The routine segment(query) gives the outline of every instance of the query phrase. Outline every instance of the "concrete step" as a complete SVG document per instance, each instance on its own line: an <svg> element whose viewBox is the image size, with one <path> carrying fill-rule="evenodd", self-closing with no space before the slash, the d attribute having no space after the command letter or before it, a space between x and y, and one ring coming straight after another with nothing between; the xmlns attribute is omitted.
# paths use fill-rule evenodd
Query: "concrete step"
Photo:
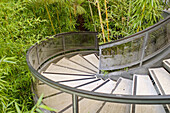
<svg viewBox="0 0 170 113"><path fill-rule="evenodd" d="M42 85L37 85L36 89L37 87L37 93L39 98L41 95L42 94L44 94L44 97L54 94L61 92L61 91L58 90L49 86L46 84L40 84Z"/></svg>
<svg viewBox="0 0 170 113"><path fill-rule="evenodd" d="M61 81L65 81L79 79L83 79L91 77L92 77L94 76L82 75L72 75L74 74L70 75L59 74L57 73L58 74L54 73L46 72L42 72L42 75L47 78L53 81L57 82Z"/></svg>
<svg viewBox="0 0 170 113"><path fill-rule="evenodd" d="M83 100L79 102L79 106L80 108L79 112L82 113L95 113L100 110L103 106L105 102L101 101L94 100L90 99L83 99ZM111 80L109 80L107 81L106 79L107 82L95 91L93 92L108 93L108 94L112 93L112 92L116 85L116 82Z"/></svg>
<svg viewBox="0 0 170 113"><path fill-rule="evenodd" d="M99 68L99 61L98 57L94 54L91 54L87 55L83 56L83 57L93 64L95 67Z"/></svg>
<svg viewBox="0 0 170 113"><path fill-rule="evenodd" d="M90 63L92 62L90 62L83 57L83 56L79 54L77 55L76 55L70 58L70 60L79 64L86 67L87 68L91 69L92 70L97 73L98 73L99 70L92 64Z"/></svg>
<svg viewBox="0 0 170 113"><path fill-rule="evenodd" d="M42 72L43 75L49 79L50 79L56 82L60 81L61 84L67 85L75 88L79 88L81 89L90 91L96 87L104 82L104 81L100 79L96 79L96 78L92 76L90 80L89 78L91 77L85 76L78 76L70 75L48 74L44 72ZM44 100L43 98L43 103L46 105L55 109L58 111L61 111L68 106L72 104L72 95L65 93L62 92L57 90L54 90L48 87L43 87L45 88L49 88L45 90L46 89L39 89L39 91L47 93L45 96ZM82 78L85 80L76 80L74 79L78 77L78 78ZM72 110L72 106L70 106L71 111ZM88 77L87 79L83 77ZM73 80L71 81L66 81L68 80ZM48 92L50 93L48 95L47 91ZM41 87L40 87L38 88L43 88Z"/></svg>
<svg viewBox="0 0 170 113"><path fill-rule="evenodd" d="M167 60L163 60L163 65L166 70L168 70L169 74L170 72L170 59L165 59Z"/></svg>
<svg viewBox="0 0 170 113"><path fill-rule="evenodd" d="M94 92L105 93L110 94L112 92L116 85L116 82L112 80L108 79L108 82ZM105 81L106 81L106 80L105 79Z"/></svg>
<svg viewBox="0 0 170 113"><path fill-rule="evenodd" d="M44 100L43 98L44 105L45 104L53 108L57 109L57 111L62 111L63 109L68 107L69 112L72 112L72 105L71 107L72 101L72 96L69 94L60 92L60 93L55 94L47 96ZM94 80L94 79L90 81L86 81L86 83L83 79L83 83L81 80L81 83L77 83L76 81L75 85L73 81L73 84L69 84L72 85L74 85L74 89L75 88L77 88L85 90L91 91L93 90L104 82L103 80L99 79ZM45 90L48 91L48 90L49 89ZM67 85L69 85L68 83Z"/></svg>
<svg viewBox="0 0 170 113"><path fill-rule="evenodd" d="M72 69L60 66L53 63L52 62L48 68L47 68L45 72L59 73L70 74L79 74L92 75L92 73L85 72L80 70Z"/></svg>
<svg viewBox="0 0 170 113"><path fill-rule="evenodd" d="M161 67L162 68L150 68L149 70L150 74L154 81L158 89L162 96L163 95L169 95L170 93L170 87L169 89L170 83L170 75L165 69Z"/></svg>
<svg viewBox="0 0 170 113"><path fill-rule="evenodd" d="M170 79L170 74L162 67L160 68L151 68L150 67L149 72L155 83L155 84L159 91L161 95L169 95L170 94L170 90L169 85L170 87L170 81L169 83ZM168 110L169 110L170 113L170 105L166 105Z"/></svg>
<svg viewBox="0 0 170 113"><path fill-rule="evenodd" d="M133 94L134 95L158 95L148 75L134 75L133 80L133 89L132 87L133 91L132 90ZM132 106L131 113L165 113L165 111L162 105L145 105L133 104Z"/></svg>
<svg viewBox="0 0 170 113"><path fill-rule="evenodd" d="M101 109L105 102L101 101L100 101L89 99L84 98L84 100L83 98L80 102L79 100L79 112L82 113L95 113L99 110ZM98 87L100 88L97 88L95 90L95 88L91 91L98 92L106 93L110 94L114 88L116 84L116 82L108 79L109 80L106 80L104 84L100 84L101 86L99 87L99 84ZM70 107L68 110L63 113L72 113L72 109Z"/></svg>
<svg viewBox="0 0 170 113"><path fill-rule="evenodd" d="M91 79L87 78L81 80L79 79L77 80L76 78L75 81L69 81L67 82L68 81L61 82L59 83L70 87L74 87L79 86L81 85L90 83L96 80L96 78L94 77L89 78Z"/></svg>
<svg viewBox="0 0 170 113"><path fill-rule="evenodd" d="M62 109L71 104L72 104L72 95L67 93L62 93L61 91L61 93L53 95L49 95L49 97L44 98L42 101L44 104L48 106L57 110L58 111L64 110Z"/></svg>
<svg viewBox="0 0 170 113"><path fill-rule="evenodd" d="M82 66L77 64L78 63L75 63L71 61L67 58L62 58L61 60L56 63L56 64L67 68L79 70L83 72L85 72L94 74L97 73L93 71L88 69L88 68Z"/></svg>
<svg viewBox="0 0 170 113"><path fill-rule="evenodd" d="M100 85L105 81L101 79L95 79L97 80L93 82L82 86L80 87L77 88L79 89L89 91L91 91Z"/></svg>
<svg viewBox="0 0 170 113"><path fill-rule="evenodd" d="M98 112L99 113L129 113L130 111L130 104L125 104L115 103L108 102L104 103L102 107ZM132 89L132 80L121 78L119 78L115 87L114 92L113 90L112 94L125 95L131 95Z"/></svg>

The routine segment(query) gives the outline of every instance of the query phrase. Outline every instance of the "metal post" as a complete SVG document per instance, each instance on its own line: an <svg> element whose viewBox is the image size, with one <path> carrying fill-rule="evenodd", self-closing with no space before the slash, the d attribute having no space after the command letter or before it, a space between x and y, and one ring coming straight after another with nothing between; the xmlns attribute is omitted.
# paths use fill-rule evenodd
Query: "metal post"
<svg viewBox="0 0 170 113"><path fill-rule="evenodd" d="M142 50L142 53L140 61L140 68L142 66L143 60L145 54L145 50L148 48L146 46L147 42L149 35L148 37L148 33L147 31L144 39Z"/></svg>
<svg viewBox="0 0 170 113"><path fill-rule="evenodd" d="M97 38L98 33L96 34L95 35L95 49L98 49L99 45L98 44L98 36Z"/></svg>
<svg viewBox="0 0 170 113"><path fill-rule="evenodd" d="M74 94L72 94L72 99L73 109L73 113L78 113L78 96Z"/></svg>
<svg viewBox="0 0 170 113"><path fill-rule="evenodd" d="M66 37L62 36L62 43L64 54L65 54L66 47L65 46L65 38Z"/></svg>
<svg viewBox="0 0 170 113"><path fill-rule="evenodd" d="M38 66L40 64L38 51L38 46L36 44L36 53L38 62ZM36 68L37 68L37 67L36 66Z"/></svg>

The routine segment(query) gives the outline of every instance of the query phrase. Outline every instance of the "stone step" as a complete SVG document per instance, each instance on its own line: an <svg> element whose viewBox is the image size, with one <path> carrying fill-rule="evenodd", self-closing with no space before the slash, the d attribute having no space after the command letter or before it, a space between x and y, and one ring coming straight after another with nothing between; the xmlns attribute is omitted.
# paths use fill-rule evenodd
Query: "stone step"
<svg viewBox="0 0 170 113"><path fill-rule="evenodd" d="M92 73L90 73L83 71L69 68L60 66L53 63L51 63L48 68L47 68L45 72L59 73L70 74L79 74L92 75Z"/></svg>
<svg viewBox="0 0 170 113"><path fill-rule="evenodd" d="M134 75L133 80L133 92L132 90L133 95L158 95L148 75ZM164 107L161 105L145 105L133 104L132 106L131 113L165 113Z"/></svg>
<svg viewBox="0 0 170 113"><path fill-rule="evenodd" d="M83 57L93 64L95 67L99 68L99 61L98 57L94 54L91 54L87 55L83 56Z"/></svg>
<svg viewBox="0 0 170 113"><path fill-rule="evenodd" d="M98 73L99 70L90 62L81 55L79 54L77 55L76 55L70 58L71 61L78 63L78 64L83 66L94 71L94 72Z"/></svg>
<svg viewBox="0 0 170 113"><path fill-rule="evenodd" d="M162 67L160 68L151 68L150 67L149 72L155 83L155 84L159 91L161 95L170 95L170 90L169 85L170 87L170 81L169 83L170 79L170 74ZM168 110L169 110L170 113L170 105L166 105Z"/></svg>
<svg viewBox="0 0 170 113"><path fill-rule="evenodd" d="M155 83L158 89L162 96L163 95L169 95L170 93L170 87L169 89L170 83L170 75L165 69L161 67L162 68L151 68L150 67L149 72Z"/></svg>
<svg viewBox="0 0 170 113"><path fill-rule="evenodd" d="M116 85L116 82L112 80L108 79L108 82L94 92L105 93L110 94L112 92Z"/></svg>
<svg viewBox="0 0 170 113"><path fill-rule="evenodd" d="M78 80L78 81L74 79L72 78L74 78L73 75L64 75L48 74L44 72L42 72L43 75L48 78L56 82L56 81L60 81L58 82L61 83L61 84L70 86L74 88L78 88L83 90L87 90L90 91L94 89L103 83L104 81L100 79L96 79L95 77L91 77L91 78L90 80L88 76L87 75L88 79L84 78L82 80ZM48 106L53 108L57 110L57 111L61 111L68 106L72 111L72 105L71 107L72 101L72 95L65 93L62 92L57 90L56 92L54 89L54 93L50 92L50 94L45 96L44 100L43 98L43 103ZM43 89L44 92L47 92L52 89ZM72 81L62 81L64 80L68 80L73 79Z"/></svg>
<svg viewBox="0 0 170 113"><path fill-rule="evenodd" d="M79 89L89 91L91 91L103 83L104 83L104 80L100 79L95 79L97 80L93 82L82 86L80 87L77 88Z"/></svg>
<svg viewBox="0 0 170 113"><path fill-rule="evenodd" d="M83 99L83 100L79 102L79 106L80 108L79 112L82 113L95 113L101 109L105 102L101 101L94 100L90 99ZM109 80L107 81L106 79L107 82L95 91L93 92L108 93L108 94L112 93L113 89L115 88L116 82L111 80Z"/></svg>
<svg viewBox="0 0 170 113"><path fill-rule="evenodd" d="M65 58L62 58L61 60L56 63L56 64L67 68L79 70L83 72L85 72L94 74L97 73L93 71L88 69L88 68L82 66L74 62L73 62L67 58L63 57Z"/></svg>
<svg viewBox="0 0 170 113"><path fill-rule="evenodd" d="M58 93L51 95L50 95L42 100L43 103L48 106L57 110L58 111L64 110L62 109L71 104L72 104L72 95L71 94L60 92L62 93Z"/></svg>
<svg viewBox="0 0 170 113"><path fill-rule="evenodd" d="M117 103L105 102L101 108L98 112L101 113L129 113L130 109L130 104L123 104ZM131 95L132 89L132 80L126 79L120 77L118 80L114 90L113 90L112 94L125 95Z"/></svg>
<svg viewBox="0 0 170 113"><path fill-rule="evenodd" d="M70 87L82 86L84 84L85 85L91 83L93 83L91 82L98 80L94 77L90 77L92 78L85 78L84 80L84 77L81 81L80 79L75 79L75 81L67 81L69 82L65 81L59 83Z"/></svg>
<svg viewBox="0 0 170 113"><path fill-rule="evenodd" d="M165 59L167 60L163 60L163 65L166 70L168 70L169 74L170 72L170 59Z"/></svg>
<svg viewBox="0 0 170 113"><path fill-rule="evenodd" d="M47 72L42 72L42 75L47 78L51 80L56 82L65 81L73 80L78 79L85 79L86 77L86 79L94 76L82 75L77 75L71 74L73 75L67 75L55 73Z"/></svg>
<svg viewBox="0 0 170 113"><path fill-rule="evenodd" d="M102 109L102 107L105 102L101 101L100 101L89 99L83 98L85 99L80 100L79 103L79 112L82 113L96 113L101 107ZM107 80L102 84L101 84L97 86L100 87L95 89L95 88L91 91L103 93L107 93L110 94L114 88L116 84L116 82L108 79L109 80ZM72 113L72 109L70 107L68 110L63 113Z"/></svg>
<svg viewBox="0 0 170 113"><path fill-rule="evenodd" d="M44 97L54 94L61 92L62 91L56 90L58 89L53 88L48 85L44 83L40 83L42 84L37 84L36 90L37 92L38 97L42 96L41 95L42 93Z"/></svg>

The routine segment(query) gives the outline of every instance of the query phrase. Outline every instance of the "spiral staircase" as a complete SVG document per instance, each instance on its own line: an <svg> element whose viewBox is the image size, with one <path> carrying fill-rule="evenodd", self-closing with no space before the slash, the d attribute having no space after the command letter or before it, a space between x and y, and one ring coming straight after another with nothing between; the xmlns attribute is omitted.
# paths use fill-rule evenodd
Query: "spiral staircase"
<svg viewBox="0 0 170 113"><path fill-rule="evenodd" d="M117 41L98 46L97 33L93 32L75 32L59 34L49 38L47 40L33 46L27 51L27 63L32 73L36 78L33 82L33 88L35 103L42 93L44 95L42 103L57 110L58 113L125 113L169 113L170 111L170 58L170 16L167 16L165 19L154 25L146 29L131 36L121 39ZM46 113L50 113L50 111L42 109Z"/></svg>

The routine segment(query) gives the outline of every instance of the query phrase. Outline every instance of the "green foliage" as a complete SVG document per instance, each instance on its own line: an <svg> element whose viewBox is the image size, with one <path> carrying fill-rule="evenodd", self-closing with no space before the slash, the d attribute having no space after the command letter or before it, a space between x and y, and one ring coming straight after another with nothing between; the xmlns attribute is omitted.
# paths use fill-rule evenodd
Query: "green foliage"
<svg viewBox="0 0 170 113"><path fill-rule="evenodd" d="M26 63L26 59L25 55L28 48L35 43L45 39L46 36L54 35L55 33L75 31L81 30L77 27L83 22L82 27L90 31L96 31L101 32L101 29L97 6L95 0L29 0L0 0L0 110L2 113L13 112L30 112L32 109L32 112L41 112L40 108L48 109L49 110L54 110L50 108L41 104L40 105L41 97L39 102L34 107L32 98L33 94L31 92L31 79L32 77ZM110 39L114 40L134 33L144 29L152 25L158 21L161 17L161 11L163 7L167 7L164 3L159 0L107 0L108 22L109 23ZM100 0L100 4L103 21L105 37L108 36L107 32L105 8L104 1ZM101 34L98 35L101 40L100 44L103 43L103 38ZM104 72L104 75L107 75L107 72Z"/></svg>
<svg viewBox="0 0 170 113"><path fill-rule="evenodd" d="M56 110L45 105L44 105L41 103L43 98L43 93L39 98L39 99L35 105L34 105L30 111L24 112L27 113L34 113L39 112L37 113L42 113L44 112L40 109L45 109L51 111L56 111ZM15 106L17 113L22 113L22 110L21 112L20 108L16 102L15 101Z"/></svg>
<svg viewBox="0 0 170 113"><path fill-rule="evenodd" d="M107 9L109 24L109 28L110 34L109 32L110 39L115 40L122 38L122 37L130 35L147 28L148 27L156 23L160 20L162 11L165 4L163 1L159 0L107 0ZM85 17L86 22L85 27L91 31L94 31L94 27L93 29L94 24L96 25L98 33L99 32L101 32L101 30L99 18L98 14L96 1L94 0L94 2L91 2L92 6L93 14L94 14L93 19L88 15ZM105 37L107 37L108 33L107 32L106 10L105 9L104 0L100 1L100 3L103 21ZM103 42L103 38L102 35L99 35L100 40L101 38L101 43ZM92 23L92 20L90 23L92 24L89 24L89 19L94 20L96 21ZM91 11L87 10L89 15Z"/></svg>
<svg viewBox="0 0 170 113"><path fill-rule="evenodd" d="M49 35L53 34L51 27L48 23L49 23L48 18L43 18L39 16L35 16L33 12L30 8L27 1L20 1L12 0L8 1L6 0L2 0L0 3L0 111L3 113L12 112L16 113L19 109L16 109L17 105L21 108L20 111L23 112L29 111L32 107L33 105L33 101L32 97L33 95L31 91L31 79L32 77L26 63L26 59L25 55L28 48L36 42L42 39L47 35Z"/></svg>

